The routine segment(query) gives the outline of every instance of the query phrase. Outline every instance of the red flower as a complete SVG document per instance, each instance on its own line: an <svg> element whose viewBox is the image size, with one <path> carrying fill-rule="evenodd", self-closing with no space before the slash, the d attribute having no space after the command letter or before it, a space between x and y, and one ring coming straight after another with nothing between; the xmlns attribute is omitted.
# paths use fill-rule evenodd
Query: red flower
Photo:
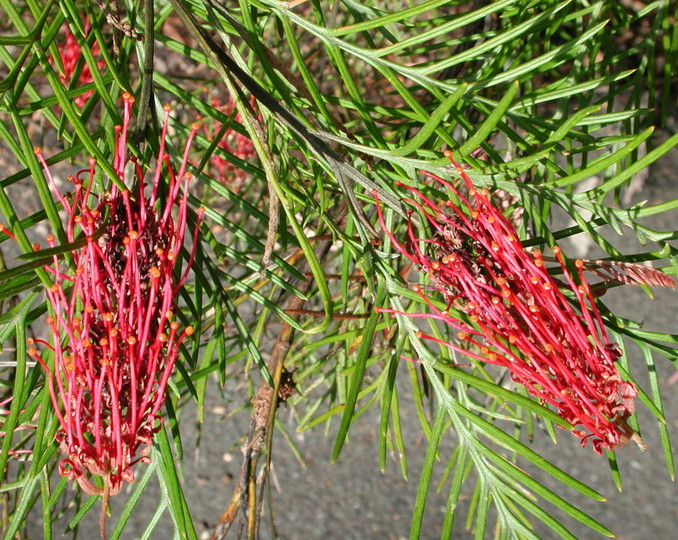
<svg viewBox="0 0 678 540"><path fill-rule="evenodd" d="M217 147L222 149L240 159L246 161L256 156L256 152L251 139L232 128L228 128L219 141ZM210 158L210 162L216 171L217 179L222 183L238 187L246 177L246 173L235 165L223 157L213 153ZM235 107L233 98L229 93L229 98L226 104L221 106L216 98L212 98L212 106L229 116L233 114ZM210 139L216 138L222 127L221 122L215 122L211 131L205 126L205 135ZM240 124L242 120L240 113L236 112L232 120ZM253 97L250 104L254 105Z"/></svg>
<svg viewBox="0 0 678 540"><path fill-rule="evenodd" d="M552 248L564 274L566 283L559 283L550 275L538 250L526 252L514 227L494 205L487 190L475 188L465 171L452 160L450 152L446 154L468 188L468 198L447 181L430 174L426 175L454 193L460 204L448 200L437 205L416 188L399 184L413 194L414 198L404 199L424 217L433 233L431 238L418 237L410 220L407 243L399 243L386 227L379 203L377 209L381 226L397 250L429 276L431 287L413 287L428 306L429 313L409 314L383 308L378 311L439 320L458 330L459 344L444 342L420 332L419 336L481 361L503 366L510 370L512 378L545 403L552 404L566 421L581 428L573 430L584 446L589 439L597 453L621 447L631 438L640 441L625 421L634 413L633 399L638 393L634 385L621 379L614 364L621 353L617 345L610 342L589 285L584 275L582 260L575 261L576 274L570 272L558 247ZM449 309L440 310L428 295L430 291L440 294ZM455 316L449 311L453 306L465 315Z"/></svg>
<svg viewBox="0 0 678 540"><path fill-rule="evenodd" d="M69 26L66 26L64 41L59 41L58 48L61 62L63 66L63 72L59 72L59 78L64 85L69 86L76 71L77 65L82 56L82 50L75 36L70 30ZM78 77L78 85L85 85L94 82L92 74L88 64L84 63ZM81 94L74 99L75 104L79 107L83 107L89 98L93 94L93 90ZM92 54L96 56L99 52L99 46L96 41L91 48ZM91 25L88 18L85 23L85 32L88 33ZM105 65L105 61L100 61L97 66L101 68Z"/></svg>
<svg viewBox="0 0 678 540"><path fill-rule="evenodd" d="M55 279L47 294L52 313L47 320L52 334L52 344L43 343L51 352L53 365L32 346L28 352L46 369L52 402L60 423L57 439L66 457L60 464L60 473L78 481L90 495L103 492L89 480L87 473L102 477L110 494L118 493L123 480L132 481L134 477L131 468L138 460L146 461L153 435L160 429L159 411L165 399L165 391L182 342L194 332L191 326L182 329L175 316L176 296L187 276L197 245L198 225L194 229L192 253L182 274L178 263L187 221L187 189L190 177L186 171L188 148L199 126L193 125L178 173L172 166L164 146L169 114L166 106L161 146L150 187L144 181L144 167L126 153L127 139L133 96L124 94L124 124L116 128L114 167L120 181L125 181L125 170L129 164L136 187L134 191L120 190L114 183L109 191L94 197L93 189L96 164L93 158L88 169L68 178L75 189L68 199L59 192L39 148L36 154L67 216L66 232L69 243L82 238L86 243L73 253L72 270L64 269L55 255L53 265L44 267ZM50 235L48 242L54 248L56 239ZM198 212L198 224L203 212L201 208Z"/></svg>

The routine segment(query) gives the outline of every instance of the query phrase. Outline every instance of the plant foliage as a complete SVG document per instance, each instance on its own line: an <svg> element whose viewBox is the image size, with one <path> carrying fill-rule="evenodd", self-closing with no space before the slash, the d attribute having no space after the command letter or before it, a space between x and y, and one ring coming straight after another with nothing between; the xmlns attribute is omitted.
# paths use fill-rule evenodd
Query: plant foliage
<svg viewBox="0 0 678 540"><path fill-rule="evenodd" d="M678 134L658 145L653 135L674 110L678 36L672 26L677 8L666 0L644 4L574 0L423 1L121 0L99 3L76 0L0 0L0 157L8 162L0 176L0 213L23 255L14 261L15 244L0 236L0 340L1 488L4 539L20 536L28 516L42 513L44 538L75 530L98 498L79 497L67 509L68 531L53 528L68 482L53 474L60 455L53 438L57 427L42 369L27 357L26 338L40 335L47 306L40 291L51 279L42 266L57 255L68 265L70 252L57 206L33 149L41 145L52 169L62 176L86 168L89 157L98 159L97 187L104 190L113 181L114 126L121 122L120 96L126 91L136 96L137 136L130 149L146 164L158 151L163 104L172 105L169 153L177 157L194 121L201 124L191 155L191 172L198 178L190 197L193 224L198 206L206 209L192 275L181 294L183 323L192 324L199 339L185 341L167 400L164 426L156 437L150 465L140 466L130 499L108 526L112 538L125 537L125 525L155 474L163 487L146 538L165 515L172 518L178 538L198 536L180 482L181 439L177 427L182 406L194 400L201 419L210 379L220 385L247 372L250 382L242 403L270 383L295 408L301 431L323 423L337 428L332 460L338 459L354 421L369 406L381 411L379 464L385 468L389 449L398 449L406 473L406 446L399 416L406 393L411 393L428 446L412 516L411 538L423 531L426 499L442 469L449 496L440 538L467 525L477 537L537 538L532 525L538 521L562 538L575 538L555 516L566 514L604 536L613 532L565 499L571 489L600 502L603 496L532 450L527 440L568 424L485 363L460 364L448 350L421 341L411 317L384 317L375 306L416 314L427 307L408 287L417 277L379 229L373 192L378 192L387 225L401 239L408 222L398 182L436 193L418 172L423 170L451 181L457 178L442 153L449 148L476 185L502 194L508 216L521 209L516 225L525 245L547 250L563 239L582 233L612 262L652 264L670 276L678 271L673 231L652 230L642 219L678 208L678 200L632 205L624 204L632 179L678 143ZM660 431L669 476L676 471L652 352L675 364L677 336L643 330L639 324L616 317L600 303L606 326L626 353L619 366L625 380L650 380L649 388L640 383L639 406L650 411ZM59 58L67 27L82 52L68 81ZM260 425L261 440L249 433L249 449L270 447L277 398L268 396L272 404ZM638 253L620 253L607 236L609 231L636 236L642 248ZM250 141L255 158L218 142L229 133ZM34 252L31 244L52 231L61 242L56 250ZM551 490L524 471L533 465L558 481ZM457 339L449 327L432 323L427 331L445 342ZM247 462L254 472L268 465L253 450ZM468 516L458 516L463 495L472 497ZM217 174L219 158L232 165L230 176ZM608 453L613 476L621 486L614 453ZM556 228L554 217L565 215L571 224ZM283 391L292 371L296 391ZM265 332L279 327L277 342ZM84 69L92 79L81 83Z"/></svg>

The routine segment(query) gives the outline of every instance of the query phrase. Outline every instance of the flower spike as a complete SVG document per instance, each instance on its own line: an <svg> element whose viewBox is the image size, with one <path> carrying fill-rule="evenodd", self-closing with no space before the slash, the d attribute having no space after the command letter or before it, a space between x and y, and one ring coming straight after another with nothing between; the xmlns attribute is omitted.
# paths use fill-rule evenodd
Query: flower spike
<svg viewBox="0 0 678 540"><path fill-rule="evenodd" d="M463 168L454 161L450 152L445 153L465 186L459 188L431 173L424 174L454 194L459 203L450 200L434 202L416 187L402 185L412 196L403 200L423 215L434 234L429 238L418 237L410 220L406 240L399 242L387 228L376 192L378 219L383 230L397 250L429 277L431 286L414 286L428 308L428 312L411 314L383 308L379 311L442 321L456 330L459 342L448 343L419 332L420 338L430 340L475 359L507 368L514 382L521 384L543 403L555 407L562 418L572 425L583 446L590 441L596 453L619 448L632 439L645 446L626 421L634 412L634 398L639 394L634 384L622 380L615 365L621 353L617 345L610 342L592 292L584 274L582 261L575 261L576 273L570 272L560 248L554 247L553 252L565 276L566 283L559 283L550 275L538 250L526 252L513 225L495 205L488 191L476 188ZM449 309L439 310L432 299L437 293ZM451 307L466 314L465 321L449 312Z"/></svg>
<svg viewBox="0 0 678 540"><path fill-rule="evenodd" d="M198 209L188 266L182 271L178 255L184 243L188 209L187 190L191 175L177 175L162 145L150 187L145 187L143 169L127 152L126 143L134 98L129 94L123 94L124 124L116 128L114 167L122 184L133 186L131 191L112 184L110 190L95 196L94 182L96 162L91 159L89 168L68 179L74 186L73 195L66 199L59 191L39 148L35 153L56 196L67 216L65 229L68 243L83 237L87 242L73 253L73 269L68 269L54 256L52 264L44 268L53 278L53 284L46 291L52 314L47 318L52 340L45 358L33 342L27 351L46 371L51 399L61 427L55 437L66 457L59 466L60 474L77 481L90 494L114 495L120 490L122 481L133 481L132 466L139 461L148 461L147 453L154 435L160 428L159 411L164 402L167 385L182 342L194 332L191 326L183 328L175 318L177 294L188 274L198 243L198 228L204 209ZM90 479L91 475L103 477L104 489L97 487ZM187 149L198 128L194 126L187 144ZM179 170L186 171L186 151ZM55 247L55 238L50 235L48 244ZM163 198L155 197L159 190L166 194ZM163 129L165 135L168 119L166 114ZM0 232L13 235L3 227Z"/></svg>

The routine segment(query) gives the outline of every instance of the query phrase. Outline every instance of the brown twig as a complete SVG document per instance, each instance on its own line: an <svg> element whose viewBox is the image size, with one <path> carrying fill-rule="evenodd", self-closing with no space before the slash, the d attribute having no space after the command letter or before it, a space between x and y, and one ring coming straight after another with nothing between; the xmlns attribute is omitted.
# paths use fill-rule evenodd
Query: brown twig
<svg viewBox="0 0 678 540"><path fill-rule="evenodd" d="M212 535L211 540L221 540L225 538L240 512L244 509L248 530L247 538L256 539L260 505L258 501L256 488L259 481L264 485L269 470L272 441L272 429L279 400L289 393L289 374L285 371L284 362L291 347L295 331L290 324L283 322L279 336L271 352L271 358L267 366L273 379L273 388L264 380L252 401L253 409L250 420L250 428L247 440L243 447L243 460L239 479L229 502ZM305 300L293 295L289 300L286 310L293 313L292 317L300 317ZM263 446L267 448L268 460L261 480L257 480L257 465ZM329 250L331 242L327 240L317 244L315 250L320 260ZM311 280L299 284L299 289L304 293L310 286ZM283 380L285 388L281 388ZM279 394L283 391L283 397Z"/></svg>
<svg viewBox="0 0 678 540"><path fill-rule="evenodd" d="M99 523L100 527L100 536L101 540L106 540L106 524L107 510L109 502L110 496L110 479L108 475L103 478L104 484L102 495L102 506L100 514L100 519Z"/></svg>
<svg viewBox="0 0 678 540"><path fill-rule="evenodd" d="M275 240L280 220L280 201L273 185L269 181L267 182L269 198L269 219L263 257L261 265L261 276L263 277L264 273L270 262L272 257L275 244Z"/></svg>
<svg viewBox="0 0 678 540"><path fill-rule="evenodd" d="M121 13L118 4L118 0L97 0L98 5L104 14L107 22L121 34L136 40L140 41L144 36L136 31L129 22L123 22ZM114 36L114 51L116 55L119 54L119 36Z"/></svg>

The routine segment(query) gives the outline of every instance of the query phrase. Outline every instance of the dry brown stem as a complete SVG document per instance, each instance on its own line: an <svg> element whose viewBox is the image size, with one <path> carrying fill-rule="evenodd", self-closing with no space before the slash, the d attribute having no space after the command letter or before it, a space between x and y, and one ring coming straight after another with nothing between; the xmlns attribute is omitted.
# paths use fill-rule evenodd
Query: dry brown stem
<svg viewBox="0 0 678 540"><path fill-rule="evenodd" d="M243 447L243 460L239 478L231 498L212 535L212 540L223 540L241 511L246 512L243 517L247 524L247 536L250 540L256 538L262 498L257 496L257 489L259 482L262 488L266 481L270 463L272 440L272 428L279 400L286 399L291 385L289 374L284 368L284 363L291 346L295 331L293 327L283 321L279 336L271 352L271 358L267 367L273 379L274 387L263 381L256 395L252 400L253 408L250 420L250 428L247 440ZM297 318L307 311L302 309L305 300L293 295L289 300L286 310ZM267 461L261 478L257 478L257 465L263 447L267 448ZM329 241L318 242L315 249L320 260L327 253L331 244ZM307 280L298 286L303 293L310 287L311 280Z"/></svg>

